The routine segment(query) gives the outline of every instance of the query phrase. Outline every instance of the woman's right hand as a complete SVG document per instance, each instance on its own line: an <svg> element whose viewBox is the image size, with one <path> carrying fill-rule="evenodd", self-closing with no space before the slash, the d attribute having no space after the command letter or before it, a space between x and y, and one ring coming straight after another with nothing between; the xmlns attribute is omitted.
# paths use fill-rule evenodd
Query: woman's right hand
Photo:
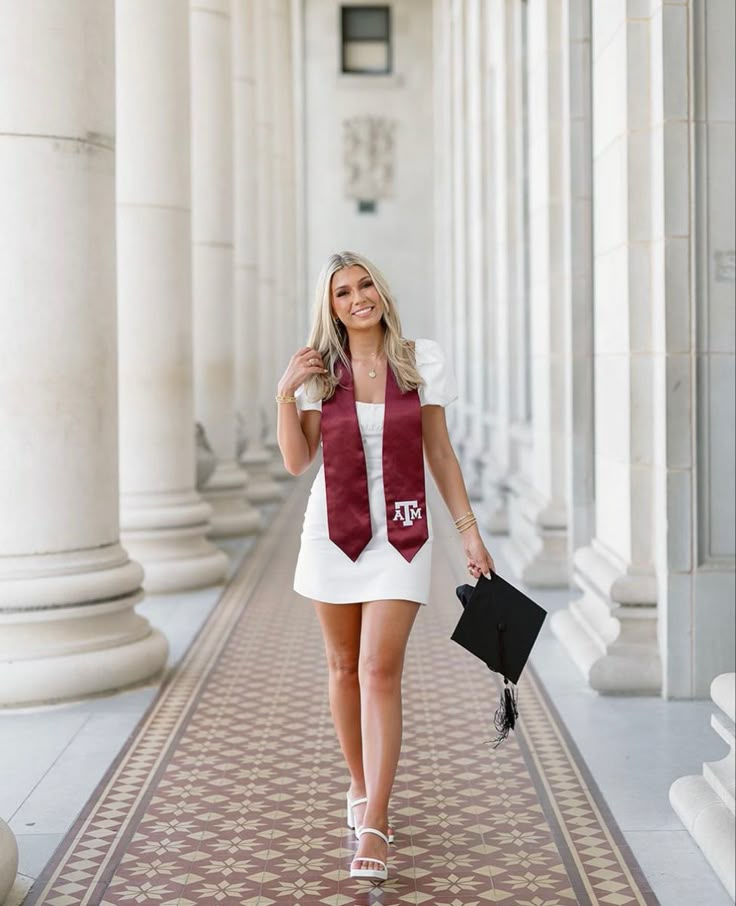
<svg viewBox="0 0 736 906"><path fill-rule="evenodd" d="M278 394L289 395L294 395L295 391L303 384L306 379L316 374L327 373L322 358L316 350L307 346L297 351L292 357L278 385Z"/></svg>

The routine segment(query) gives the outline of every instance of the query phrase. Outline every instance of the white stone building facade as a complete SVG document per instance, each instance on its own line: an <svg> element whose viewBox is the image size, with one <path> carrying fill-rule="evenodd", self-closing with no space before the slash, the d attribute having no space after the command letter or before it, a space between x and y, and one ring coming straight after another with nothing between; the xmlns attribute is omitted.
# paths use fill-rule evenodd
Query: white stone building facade
<svg viewBox="0 0 736 906"><path fill-rule="evenodd" d="M673 788L673 804L728 886L734 874L722 841L733 842L734 608L734 4L729 0L394 0L380 5L390 12L390 67L370 74L343 71L342 8L364 6L350 0L82 0L28 4L0 0L0 271L4 276L0 313L0 705L10 707L83 696L140 682L163 670L168 644L134 609L140 597L222 582L228 562L210 539L260 531L259 504L281 497L284 474L275 451L275 386L290 356L306 339L314 279L327 253L350 247L375 259L395 288L406 335L441 339L455 364L461 401L449 410L452 433L482 523L527 586L570 588L570 606L553 619L555 634L595 690L715 700L731 760ZM202 424L214 454L211 475L197 484L194 421ZM14 870L11 839L0 822L0 902Z"/></svg>
<svg viewBox="0 0 736 906"><path fill-rule="evenodd" d="M437 334L452 337L462 396L452 428L487 530L506 535L503 551L527 586L570 588L570 605L552 618L552 629L593 688L602 693L649 693L673 699L712 697L719 710L713 726L731 748L726 759L674 784L671 802L732 894L734 889L734 475L734 5L727 2L642 0L436 0L435 21Z"/></svg>
<svg viewBox="0 0 736 906"><path fill-rule="evenodd" d="M712 679L734 664L733 277L733 148L733 54L726 51L733 22L732 3L520 2L435 4L438 68L452 76L442 83L437 151L447 172L438 182L437 324L455 325L455 351L465 399L454 426L490 530L509 533L505 548L519 575L531 586L572 586L582 592L556 621L555 630L594 688L602 692L652 692L675 698L706 697Z"/></svg>

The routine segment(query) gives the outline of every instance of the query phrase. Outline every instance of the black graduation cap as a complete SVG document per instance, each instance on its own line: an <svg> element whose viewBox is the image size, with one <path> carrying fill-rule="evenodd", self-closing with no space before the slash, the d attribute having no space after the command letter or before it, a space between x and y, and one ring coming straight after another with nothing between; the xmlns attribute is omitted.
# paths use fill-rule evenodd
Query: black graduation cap
<svg viewBox="0 0 736 906"><path fill-rule="evenodd" d="M491 572L491 579L480 576L476 585L457 586L456 593L463 606L463 612L452 635L451 639L485 662L490 669L503 675L504 681L501 703L494 716L494 724L498 734L493 746L497 747L514 727L518 717L517 690L508 686L517 683L547 614L544 609L497 574Z"/></svg>

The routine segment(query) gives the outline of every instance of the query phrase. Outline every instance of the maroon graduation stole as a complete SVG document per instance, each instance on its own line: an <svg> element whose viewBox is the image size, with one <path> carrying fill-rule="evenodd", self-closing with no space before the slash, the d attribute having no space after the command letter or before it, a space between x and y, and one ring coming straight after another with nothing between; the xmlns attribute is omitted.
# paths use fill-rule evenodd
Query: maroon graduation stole
<svg viewBox="0 0 736 906"><path fill-rule="evenodd" d="M352 372L338 362L336 372L339 383L332 398L323 402L321 424L329 536L354 562L372 538L367 472L363 444L356 410ZM383 479L389 542L410 562L428 538L422 432L421 406L417 389L402 394L389 364L387 370L382 452Z"/></svg>

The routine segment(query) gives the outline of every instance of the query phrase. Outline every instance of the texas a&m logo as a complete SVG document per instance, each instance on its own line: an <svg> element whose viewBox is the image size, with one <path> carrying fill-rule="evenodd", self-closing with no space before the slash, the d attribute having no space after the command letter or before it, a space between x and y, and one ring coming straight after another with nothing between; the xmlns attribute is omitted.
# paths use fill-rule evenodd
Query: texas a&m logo
<svg viewBox="0 0 736 906"><path fill-rule="evenodd" d="M395 501L395 513L393 521L402 521L404 526L410 526L414 524L414 520L418 520L423 518L422 509L417 500L409 501Z"/></svg>

